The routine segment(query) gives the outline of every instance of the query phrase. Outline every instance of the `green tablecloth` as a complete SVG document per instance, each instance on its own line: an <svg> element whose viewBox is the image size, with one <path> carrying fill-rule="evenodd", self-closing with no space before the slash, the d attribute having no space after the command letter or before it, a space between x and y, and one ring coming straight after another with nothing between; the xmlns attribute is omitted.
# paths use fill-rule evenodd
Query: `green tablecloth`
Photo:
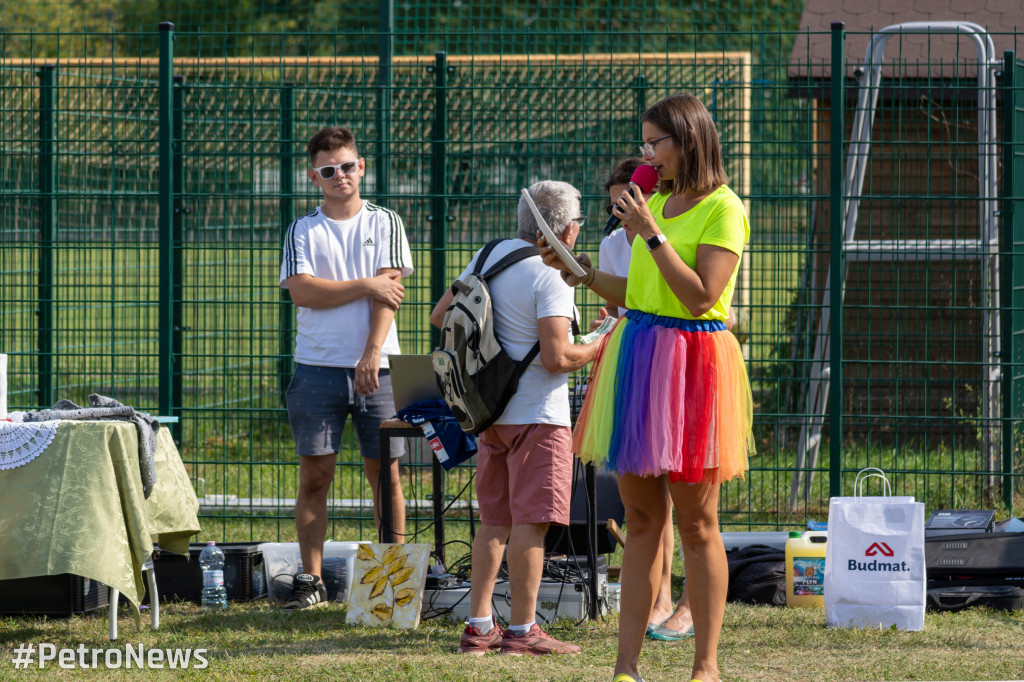
<svg viewBox="0 0 1024 682"><path fill-rule="evenodd" d="M187 553L189 537L201 530L197 519L198 501L167 428L160 429L156 454L157 483L149 499L144 499L139 470L136 426L129 422L83 421L60 423L53 441L44 452L29 463L11 470L0 470L0 580L69 573L100 581L120 591L131 602L136 612L144 592L142 566L152 553L154 541L164 550L181 554Z"/></svg>

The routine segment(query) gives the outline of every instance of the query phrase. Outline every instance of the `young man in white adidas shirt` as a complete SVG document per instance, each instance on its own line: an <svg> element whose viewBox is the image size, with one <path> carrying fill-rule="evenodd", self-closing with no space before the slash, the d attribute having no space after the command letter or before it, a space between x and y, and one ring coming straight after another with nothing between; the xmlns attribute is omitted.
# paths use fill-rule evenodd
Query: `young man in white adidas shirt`
<svg viewBox="0 0 1024 682"><path fill-rule="evenodd" d="M387 355L400 353L394 317L405 293L401 280L412 273L412 258L402 221L397 214L360 198L359 181L365 174L365 162L359 155L353 133L346 127L329 127L316 132L307 145L311 166L307 176L323 193L323 205L289 225L284 242L279 286L288 290L298 310L295 352L296 370L287 392L288 415L300 460L300 480L295 514L303 571L295 577L293 590L282 606L287 610L302 609L326 604L327 594L321 579L323 545L328 525L327 498L334 476L337 455L348 414L352 416L369 485L373 492L375 521L379 524L379 503L391 504L395 532L400 542L405 532L405 503L398 477L398 452L391 453L392 500L377 501L380 455L377 442L380 423L395 414Z"/></svg>

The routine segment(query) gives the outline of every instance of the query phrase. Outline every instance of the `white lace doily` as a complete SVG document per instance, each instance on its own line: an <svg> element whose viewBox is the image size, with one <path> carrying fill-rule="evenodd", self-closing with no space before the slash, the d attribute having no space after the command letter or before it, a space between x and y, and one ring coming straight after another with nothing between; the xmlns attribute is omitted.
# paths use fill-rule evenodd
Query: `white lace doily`
<svg viewBox="0 0 1024 682"><path fill-rule="evenodd" d="M42 453L49 445L55 436L59 421L52 421L29 423L14 423L0 420L0 470L11 469L21 466L30 462Z"/></svg>

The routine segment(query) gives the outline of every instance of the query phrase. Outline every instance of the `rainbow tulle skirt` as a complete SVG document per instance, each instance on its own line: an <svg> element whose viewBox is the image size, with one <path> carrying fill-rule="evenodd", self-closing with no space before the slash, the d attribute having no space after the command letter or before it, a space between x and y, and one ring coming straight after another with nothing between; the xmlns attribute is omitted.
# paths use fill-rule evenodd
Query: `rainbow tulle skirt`
<svg viewBox="0 0 1024 682"><path fill-rule="evenodd" d="M738 341L720 321L678 319L629 310L605 338L595 361L585 400L575 426L573 444L580 459L622 474L657 476L668 473L672 482L724 482L744 475L748 467L748 456L753 454L751 391Z"/></svg>

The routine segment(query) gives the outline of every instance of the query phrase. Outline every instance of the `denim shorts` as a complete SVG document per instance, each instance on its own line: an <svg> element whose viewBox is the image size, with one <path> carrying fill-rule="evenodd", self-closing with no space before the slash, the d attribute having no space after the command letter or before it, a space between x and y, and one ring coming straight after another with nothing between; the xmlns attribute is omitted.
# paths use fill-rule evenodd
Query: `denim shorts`
<svg viewBox="0 0 1024 682"><path fill-rule="evenodd" d="M354 381L355 369L304 365L297 364L286 394L288 416L298 455L326 455L338 452L348 415L352 416L361 454L363 458L379 459L379 430L381 422L394 417L395 410L389 369L381 369L378 373L379 387L374 393L363 396L356 395ZM391 457L399 457L405 452L400 442L393 441Z"/></svg>

